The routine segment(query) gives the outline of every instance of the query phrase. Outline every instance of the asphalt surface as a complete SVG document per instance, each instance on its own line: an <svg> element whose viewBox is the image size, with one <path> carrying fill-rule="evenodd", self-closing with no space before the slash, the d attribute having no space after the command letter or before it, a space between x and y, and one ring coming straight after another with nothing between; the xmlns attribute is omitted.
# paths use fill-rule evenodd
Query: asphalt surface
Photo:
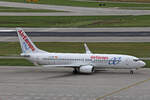
<svg viewBox="0 0 150 100"><path fill-rule="evenodd" d="M78 36L88 36L86 37L92 36L96 36L94 37L99 36L150 36L150 32L31 32L27 34L30 36L41 36L39 37L44 36L59 36L57 37L64 36L62 37L68 36L72 37L76 36L80 37ZM17 36L16 32L0 32L0 36Z"/></svg>
<svg viewBox="0 0 150 100"><path fill-rule="evenodd" d="M30 37L33 42L150 42L150 37ZM0 42L19 42L18 37L1 37L0 35Z"/></svg>
<svg viewBox="0 0 150 100"><path fill-rule="evenodd" d="M137 27L129 28L125 27L123 28L23 28L25 32L27 32L29 36L71 36L69 37L74 36L150 36L150 28L148 27ZM0 28L0 36L17 36L15 28Z"/></svg>
<svg viewBox="0 0 150 100"><path fill-rule="evenodd" d="M23 28L25 32L150 32L150 27L114 27L112 28ZM2 27L1 29L0 27L0 32L16 32L16 28L8 28Z"/></svg>
<svg viewBox="0 0 150 100"><path fill-rule="evenodd" d="M150 10L129 10L113 8L97 8L81 7L64 6L51 5L37 4L18 3L12 2L6 2L0 1L0 6L11 7L19 7L24 8L41 9L47 9L56 10L67 11L69 12L64 12L48 13L19 13L11 12L13 13L8 12L10 13L4 12L0 13L0 16L88 16L86 15L91 16L99 15L97 16L106 15L148 15L150 14Z"/></svg>
<svg viewBox="0 0 150 100"><path fill-rule="evenodd" d="M150 69L142 69L135 72L135 74L131 75L128 70L116 70L98 71L95 73L90 75L82 74L78 74L76 75L72 74L72 69L66 68L53 68L31 67L25 67L21 66L17 67L13 66L1 66L0 69L0 100L149 100L150 98L149 91L150 93L150 86L149 88L150 80Z"/></svg>
<svg viewBox="0 0 150 100"><path fill-rule="evenodd" d="M139 27L129 28L123 27L125 28L23 28L27 34L31 37L33 41L38 42L150 42L150 29L149 27L141 28ZM3 42L14 42L18 41L18 40L15 28L0 28L0 41Z"/></svg>

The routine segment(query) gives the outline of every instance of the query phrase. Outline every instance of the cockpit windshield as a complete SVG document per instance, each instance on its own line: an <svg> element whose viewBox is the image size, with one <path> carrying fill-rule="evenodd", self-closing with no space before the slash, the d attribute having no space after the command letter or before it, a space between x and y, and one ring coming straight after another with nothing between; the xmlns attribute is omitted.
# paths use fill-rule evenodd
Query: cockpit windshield
<svg viewBox="0 0 150 100"><path fill-rule="evenodd" d="M137 62L138 61L142 61L139 59L133 59L133 61Z"/></svg>

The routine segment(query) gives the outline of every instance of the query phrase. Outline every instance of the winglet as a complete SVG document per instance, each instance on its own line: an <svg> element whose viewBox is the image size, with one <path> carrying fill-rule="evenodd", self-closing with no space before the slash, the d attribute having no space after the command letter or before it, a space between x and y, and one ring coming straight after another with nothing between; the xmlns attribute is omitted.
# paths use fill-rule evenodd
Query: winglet
<svg viewBox="0 0 150 100"><path fill-rule="evenodd" d="M89 49L86 43L84 43L85 51L86 49L86 54L92 54L92 53Z"/></svg>

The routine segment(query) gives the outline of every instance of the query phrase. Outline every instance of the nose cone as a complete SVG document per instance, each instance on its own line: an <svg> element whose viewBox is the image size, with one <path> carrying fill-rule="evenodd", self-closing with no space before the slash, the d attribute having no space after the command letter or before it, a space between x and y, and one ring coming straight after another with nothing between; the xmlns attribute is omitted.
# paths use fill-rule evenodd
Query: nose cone
<svg viewBox="0 0 150 100"><path fill-rule="evenodd" d="M139 63L140 67L143 67L147 64L145 62L141 61Z"/></svg>

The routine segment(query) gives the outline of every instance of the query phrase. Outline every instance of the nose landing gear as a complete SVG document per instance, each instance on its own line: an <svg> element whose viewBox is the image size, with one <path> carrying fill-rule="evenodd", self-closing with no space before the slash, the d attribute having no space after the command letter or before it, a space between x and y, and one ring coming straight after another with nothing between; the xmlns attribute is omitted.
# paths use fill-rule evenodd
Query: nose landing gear
<svg viewBox="0 0 150 100"><path fill-rule="evenodd" d="M130 74L134 74L134 70L130 70Z"/></svg>
<svg viewBox="0 0 150 100"><path fill-rule="evenodd" d="M139 69L131 69L130 72L130 74L134 74L134 70L135 71Z"/></svg>

